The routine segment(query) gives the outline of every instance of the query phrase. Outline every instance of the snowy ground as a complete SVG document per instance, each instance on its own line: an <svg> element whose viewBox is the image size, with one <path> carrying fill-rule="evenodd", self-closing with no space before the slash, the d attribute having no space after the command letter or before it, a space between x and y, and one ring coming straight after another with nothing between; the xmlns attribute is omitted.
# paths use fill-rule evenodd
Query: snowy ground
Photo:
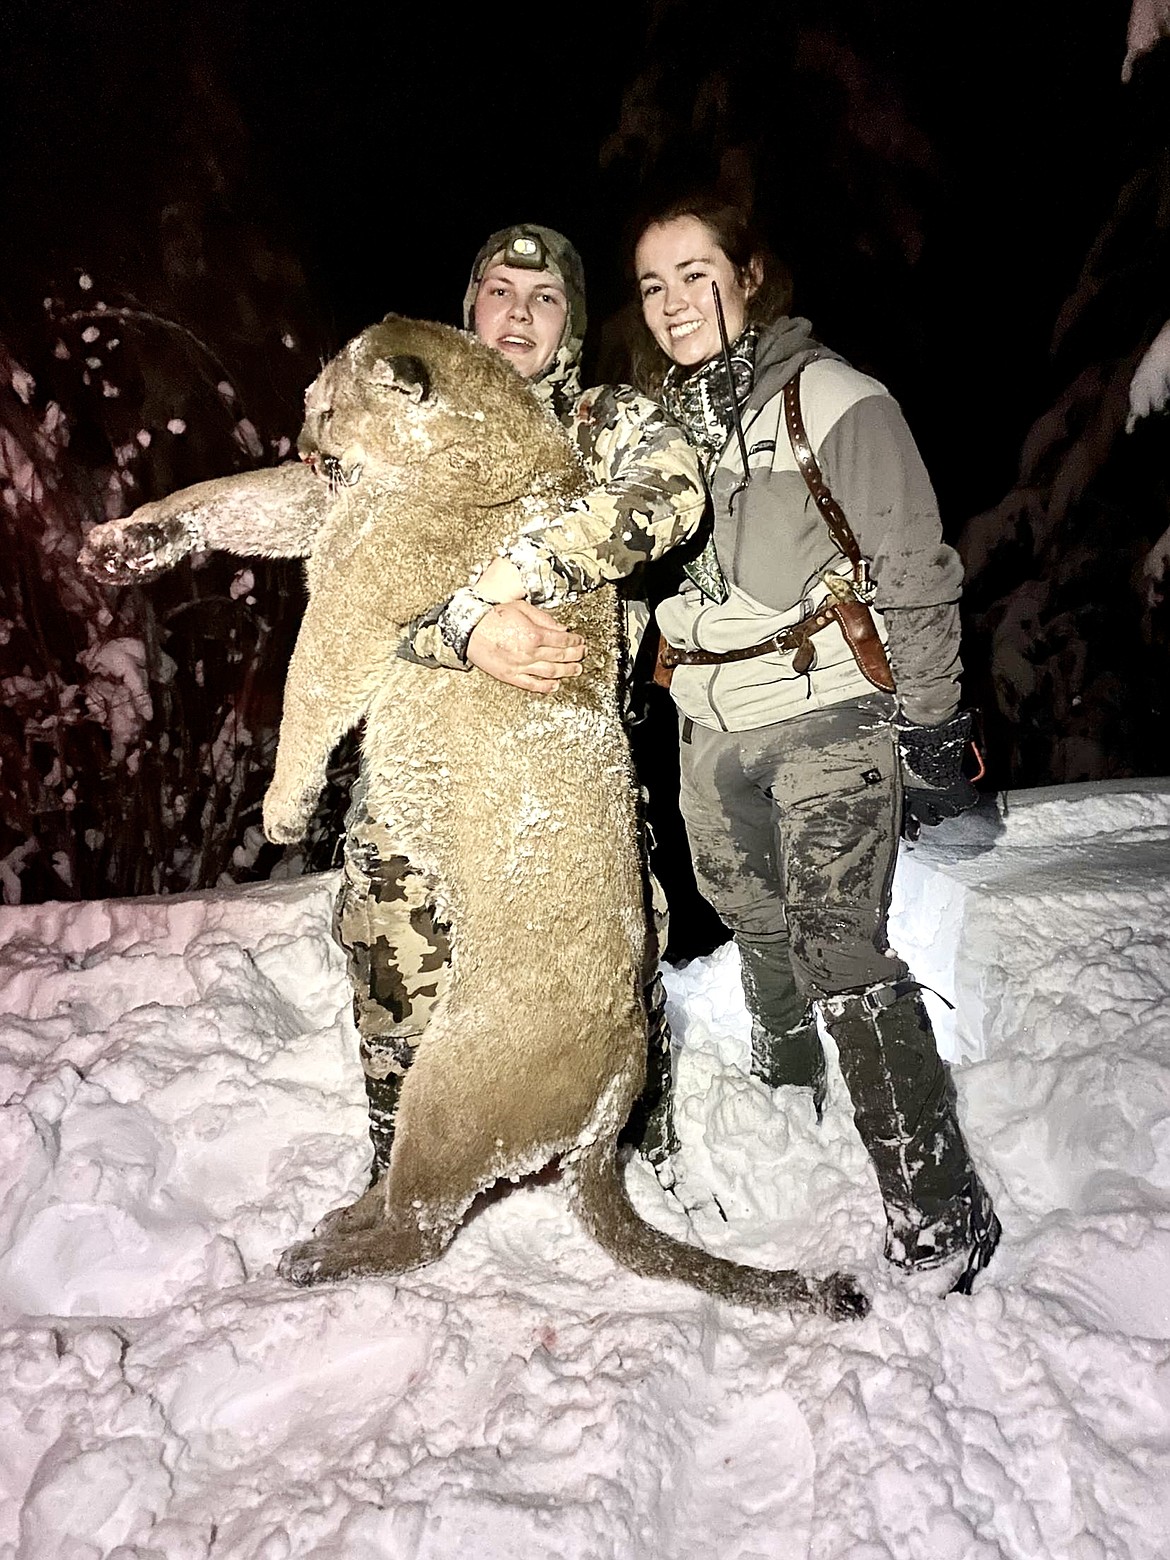
<svg viewBox="0 0 1170 1560"><path fill-rule="evenodd" d="M277 1253L360 1185L365 1159L362 1093L342 966L327 936L332 878L166 900L0 910L0 1504L0 1560L455 1560L993 1560L1165 1560L1170 1541L1170 784L1012 795L1005 816L967 819L920 845L901 865L895 937L922 977L962 1006L943 1026L972 1143L1004 1217L1005 1243L974 1297L941 1299L883 1266L879 1199L835 1074L830 1109L819 1131L803 1098L769 1094L745 1076L746 1026L730 948L671 976L684 1147L671 1195L638 1165L629 1172L639 1207L678 1234L760 1264L855 1269L874 1299L860 1325L753 1314L618 1271L575 1225L556 1180L520 1189L476 1215L440 1263L407 1279L297 1292L273 1276Z"/></svg>

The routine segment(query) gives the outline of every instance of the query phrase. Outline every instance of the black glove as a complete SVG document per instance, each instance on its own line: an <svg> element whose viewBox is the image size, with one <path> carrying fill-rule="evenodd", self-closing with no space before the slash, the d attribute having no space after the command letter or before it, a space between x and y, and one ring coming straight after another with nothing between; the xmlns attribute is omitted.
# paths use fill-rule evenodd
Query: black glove
<svg viewBox="0 0 1170 1560"><path fill-rule="evenodd" d="M959 712L948 721L934 726L917 725L900 718L895 722L903 775L903 808L902 835L911 841L919 837L921 826L934 826L944 819L958 816L977 804L978 792L963 771L964 758L971 738L972 711Z"/></svg>

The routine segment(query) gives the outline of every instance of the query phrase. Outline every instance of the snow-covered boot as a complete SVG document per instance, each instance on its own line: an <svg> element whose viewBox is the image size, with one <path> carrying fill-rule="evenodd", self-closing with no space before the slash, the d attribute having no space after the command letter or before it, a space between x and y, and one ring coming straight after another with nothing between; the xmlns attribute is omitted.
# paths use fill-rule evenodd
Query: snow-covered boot
<svg viewBox="0 0 1170 1560"><path fill-rule="evenodd" d="M634 1144L639 1154L658 1170L680 1147L674 1126L673 1093L672 1038L665 1011L665 988L657 972L645 991L647 1009L648 1037L646 1082L620 1140Z"/></svg>
<svg viewBox="0 0 1170 1560"><path fill-rule="evenodd" d="M752 1019L751 1072L771 1088L786 1086L810 1088L818 1121L822 1118L826 1087L825 1057L813 1014L794 982L786 933L757 937L737 932L734 938L740 954L741 978L746 1004Z"/></svg>
<svg viewBox="0 0 1170 1560"><path fill-rule="evenodd" d="M810 1013L808 1020L780 1036L771 1035L754 1019L752 1024L751 1047L751 1073L771 1088L787 1086L808 1087L812 1092L812 1100L818 1123L822 1120L827 1086L827 1075L824 1051L814 1019Z"/></svg>
<svg viewBox="0 0 1170 1560"><path fill-rule="evenodd" d="M373 1151L369 1185L373 1186L388 1167L393 1143L396 1116L402 1075L390 1074L382 1078L364 1077L369 1120L368 1128Z"/></svg>
<svg viewBox="0 0 1170 1560"><path fill-rule="evenodd" d="M951 1293L970 1294L976 1277L987 1266L1000 1240L1002 1229L1000 1222L994 1211L989 1194L977 1176L973 1176L972 1184L969 1191L970 1206L969 1225L970 1241L967 1263L951 1287Z"/></svg>
<svg viewBox="0 0 1170 1560"><path fill-rule="evenodd" d="M906 1270L932 1268L964 1253L968 1258L953 1288L965 1294L990 1259L1001 1233L990 1198L972 1164L957 1117L954 1087L949 1070L939 1057L931 1023L917 987L908 981L833 997L823 1001L826 1024L838 1046L842 1071L853 1102L855 1123L873 1163L887 1214L886 1258Z"/></svg>

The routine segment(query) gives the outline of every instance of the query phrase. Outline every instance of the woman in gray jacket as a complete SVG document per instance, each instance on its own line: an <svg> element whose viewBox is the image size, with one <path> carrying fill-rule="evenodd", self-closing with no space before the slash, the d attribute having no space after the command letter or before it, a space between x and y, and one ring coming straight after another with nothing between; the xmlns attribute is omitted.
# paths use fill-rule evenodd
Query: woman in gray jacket
<svg viewBox="0 0 1170 1560"><path fill-rule="evenodd" d="M701 453L712 497L712 530L677 592L658 607L664 665L681 719L681 804L699 885L734 933L753 1027L753 1071L771 1086L809 1086L820 1114L826 1075L815 1009L837 1044L858 1128L873 1163L887 1212L886 1257L906 1269L951 1265L956 1288L967 1292L998 1241L999 1225L957 1122L953 1084L940 1058L920 990L886 940L886 924L899 832L955 814L975 799L960 767L967 731L958 710L960 561L943 540L934 492L900 410L885 388L815 342L808 321L788 316L775 273L742 212L708 195L664 209L642 227L634 255L638 286L657 365L642 388L658 395Z"/></svg>

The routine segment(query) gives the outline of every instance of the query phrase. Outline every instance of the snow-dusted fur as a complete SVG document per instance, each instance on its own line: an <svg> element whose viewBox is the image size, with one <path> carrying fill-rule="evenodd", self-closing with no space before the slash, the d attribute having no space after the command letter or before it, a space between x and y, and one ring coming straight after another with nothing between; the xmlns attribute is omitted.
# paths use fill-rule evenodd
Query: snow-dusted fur
<svg viewBox="0 0 1170 1560"><path fill-rule="evenodd" d="M589 485L564 433L505 361L472 338L449 328L391 317L352 341L308 390L300 450L306 465L205 483L92 532L86 556L109 579L141 578L195 547L222 546L241 553L308 554L309 603L289 672L275 776L264 804L265 828L277 841L299 839L316 802L334 742L362 719L370 811L388 828L399 852L432 875L453 928L453 978L403 1083L391 1164L377 1185L285 1255L281 1271L296 1283L411 1269L440 1255L476 1196L503 1176L515 1179L562 1158L575 1208L597 1239L620 1262L643 1275L674 1278L744 1304L858 1315L867 1306L850 1279L748 1269L680 1243L640 1221L627 1198L615 1156L616 1138L643 1083L646 1037L641 987L645 936L632 778L617 698L620 654L615 594L598 590L562 615L587 641L586 673L542 699L480 675L427 671L395 655L405 624L447 595L530 521L554 515Z"/></svg>

